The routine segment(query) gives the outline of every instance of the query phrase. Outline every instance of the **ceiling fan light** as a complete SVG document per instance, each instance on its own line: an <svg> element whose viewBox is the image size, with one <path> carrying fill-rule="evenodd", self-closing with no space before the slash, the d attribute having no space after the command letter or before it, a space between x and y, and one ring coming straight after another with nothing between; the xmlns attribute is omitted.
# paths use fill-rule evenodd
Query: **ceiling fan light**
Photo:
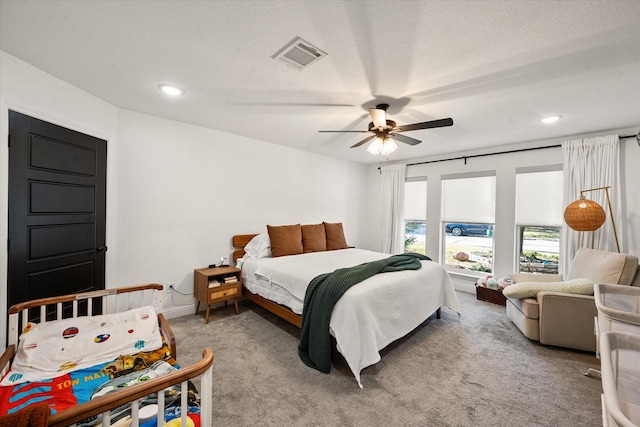
<svg viewBox="0 0 640 427"><path fill-rule="evenodd" d="M377 138L374 138L372 143L368 146L367 151L372 154L376 155L380 154L383 148L383 142L380 137L375 137Z"/></svg>
<svg viewBox="0 0 640 427"><path fill-rule="evenodd" d="M396 143L392 139L388 138L383 142L382 148L381 155L386 156L387 156L393 152L398 148Z"/></svg>

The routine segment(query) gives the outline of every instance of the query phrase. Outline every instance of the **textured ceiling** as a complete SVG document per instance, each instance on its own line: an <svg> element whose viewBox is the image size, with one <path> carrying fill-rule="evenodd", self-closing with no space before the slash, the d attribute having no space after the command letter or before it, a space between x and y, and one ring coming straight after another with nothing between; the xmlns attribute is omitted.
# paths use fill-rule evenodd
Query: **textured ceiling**
<svg viewBox="0 0 640 427"><path fill-rule="evenodd" d="M357 133L317 133L321 130L366 129L369 120L367 109L383 101L391 104L387 115L400 125L448 117L454 118L454 127L407 132L424 143L413 147L404 144L388 158L392 161L467 151L480 148L640 126L640 0L540 1L310 1L28 1L0 0L0 49L119 107L362 163L378 162L365 148L348 148L365 136ZM301 72L271 58L274 54L297 35L328 53L326 57ZM167 98L156 89L160 83L173 83L187 90L183 97ZM564 117L554 125L543 125L537 120L553 113Z"/></svg>

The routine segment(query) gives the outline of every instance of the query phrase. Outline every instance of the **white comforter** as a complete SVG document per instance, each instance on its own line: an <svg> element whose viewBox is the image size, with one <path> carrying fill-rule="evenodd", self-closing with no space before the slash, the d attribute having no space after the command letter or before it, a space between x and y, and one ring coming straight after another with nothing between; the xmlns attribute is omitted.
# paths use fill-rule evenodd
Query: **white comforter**
<svg viewBox="0 0 640 427"><path fill-rule="evenodd" d="M442 306L446 306L460 314L459 303L449 276L442 266L432 261L422 261L422 269L378 274L352 287L343 295L334 308L330 323L330 331L337 341L337 348L344 357L361 387L360 371L380 360L379 350L413 330ZM280 257L244 260L242 266L248 290L268 298L263 292L264 286L254 286L256 277L263 283L268 282L271 287L269 293L273 293L275 289L282 289L295 299L303 301L307 285L317 275L345 267L385 258L390 255L357 249L341 250Z"/></svg>

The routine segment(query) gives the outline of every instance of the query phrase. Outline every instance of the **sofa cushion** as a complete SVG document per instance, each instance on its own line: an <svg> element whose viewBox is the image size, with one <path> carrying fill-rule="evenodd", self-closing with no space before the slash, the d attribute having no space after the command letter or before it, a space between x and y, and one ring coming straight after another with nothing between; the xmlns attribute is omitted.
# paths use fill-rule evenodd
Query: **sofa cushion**
<svg viewBox="0 0 640 427"><path fill-rule="evenodd" d="M567 280L583 277L589 278L596 283L603 283L627 285L631 284L638 268L638 258L633 255L590 249L591 248L580 248L576 254L566 277Z"/></svg>
<svg viewBox="0 0 640 427"><path fill-rule="evenodd" d="M513 283L528 282L556 282L564 280L561 274L547 274L525 273L510 273L509 276Z"/></svg>
<svg viewBox="0 0 640 427"><path fill-rule="evenodd" d="M526 337L532 340L539 340L539 320L530 318L524 315L514 303L516 301L526 301L524 300L509 300L508 298L506 305L506 314L523 334ZM526 299L529 300L534 301L536 300Z"/></svg>
<svg viewBox="0 0 640 427"><path fill-rule="evenodd" d="M533 319L539 319L539 306L538 302L535 298L531 298L513 299L510 298L509 300L522 314L528 318Z"/></svg>
<svg viewBox="0 0 640 427"><path fill-rule="evenodd" d="M587 295L593 295L593 288L594 282L589 279L582 278L559 282L526 282L516 283L506 287L502 292L507 298L516 299L535 297L538 292L545 291Z"/></svg>

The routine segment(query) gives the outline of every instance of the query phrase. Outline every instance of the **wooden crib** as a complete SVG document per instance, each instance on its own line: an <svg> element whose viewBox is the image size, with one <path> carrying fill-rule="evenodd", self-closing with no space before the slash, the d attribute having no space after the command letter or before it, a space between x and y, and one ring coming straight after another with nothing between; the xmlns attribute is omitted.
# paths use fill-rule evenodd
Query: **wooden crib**
<svg viewBox="0 0 640 427"><path fill-rule="evenodd" d="M162 314L163 285L157 283L39 299L17 304L9 309L8 347L0 358L0 379L9 371L18 347L19 336L29 322L35 323L48 322L63 319L123 312L135 308L152 305L156 311L164 340L170 349L173 357L177 359L175 339L168 322ZM140 421L139 414L141 399L157 392L157 425L164 426L165 394L158 392L170 387L180 387L180 417L182 426L187 426L188 387L189 381L199 378L200 414L201 427L211 426L212 410L212 371L213 353L210 348L203 349L202 359L190 366L186 366L167 374L117 391L50 415L49 426L66 426L73 425L94 416L101 416L101 426L113 426L111 411L126 404L131 404L131 426L138 426Z"/></svg>

